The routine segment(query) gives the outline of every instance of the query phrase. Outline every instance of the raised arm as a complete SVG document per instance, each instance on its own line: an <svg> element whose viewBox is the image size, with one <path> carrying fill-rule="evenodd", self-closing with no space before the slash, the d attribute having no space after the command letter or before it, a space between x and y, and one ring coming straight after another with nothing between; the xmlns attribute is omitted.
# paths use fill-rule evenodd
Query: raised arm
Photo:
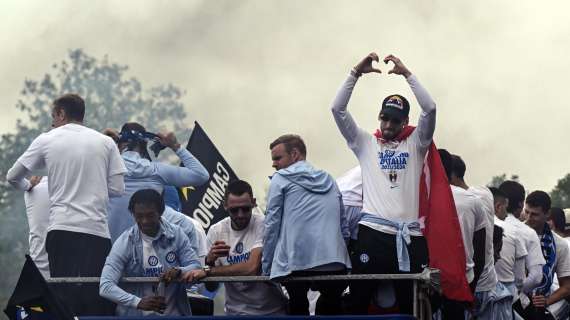
<svg viewBox="0 0 570 320"><path fill-rule="evenodd" d="M392 55L388 55L384 60L385 63L391 62L394 63L394 68L387 73L392 74L396 74L404 76L416 98L422 110L418 123L417 129L418 131L420 143L423 147L427 147L431 144L435 128L436 118L436 107L435 103L425 88L421 85L416 76L412 74L410 70L404 65L400 59Z"/></svg>
<svg viewBox="0 0 570 320"><path fill-rule="evenodd" d="M378 63L379 59L376 53L371 53L352 69L349 75L337 93L332 105L331 110L338 127L350 147L352 148L357 144L357 140L360 129L348 111L347 106L353 90L358 78L363 74L372 72L381 73L379 69L373 67L371 62L376 61Z"/></svg>
<svg viewBox="0 0 570 320"><path fill-rule="evenodd" d="M173 185L177 187L188 186L200 186L207 182L210 177L205 167L187 150L181 147L172 131L171 133L165 134L157 134L160 138L161 143L172 149L181 160L184 166L185 167L181 167L157 163L157 168L158 174L167 185Z"/></svg>

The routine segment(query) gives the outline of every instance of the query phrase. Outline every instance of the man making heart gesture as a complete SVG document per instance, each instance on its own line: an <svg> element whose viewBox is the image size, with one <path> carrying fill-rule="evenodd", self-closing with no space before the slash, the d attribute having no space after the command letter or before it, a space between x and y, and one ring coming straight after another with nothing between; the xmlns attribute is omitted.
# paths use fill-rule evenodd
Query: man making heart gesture
<svg viewBox="0 0 570 320"><path fill-rule="evenodd" d="M410 104L404 96L397 94L389 95L382 101L378 115L379 127L375 134L359 128L346 108L357 80L364 74L383 72L372 64L380 61L377 53L370 53L353 68L338 92L332 106L332 113L339 129L359 161L362 170L363 190L363 203L362 216L359 226L357 245L352 256L353 273L360 274L418 273L428 265L428 244L420 229L424 221L420 203L426 194L420 186L424 180L431 187L430 179L423 179L424 161L431 147L436 119L436 110L435 103L428 93L400 59L392 55L387 55L383 60L385 64L392 62L394 66L388 73L402 76L406 79L420 106L421 110L417 128L408 127ZM369 281L355 281L351 286L351 314L366 314L367 308L377 284ZM394 287L399 308L402 313L412 314L412 281L399 281ZM456 214L450 233L456 233L452 239L462 240ZM449 186L442 186L443 193L447 192L446 202L451 211L452 201L450 197ZM441 163L438 155L433 155L438 163L441 169ZM460 273L464 273L465 258L463 264ZM468 291L468 297L473 298Z"/></svg>

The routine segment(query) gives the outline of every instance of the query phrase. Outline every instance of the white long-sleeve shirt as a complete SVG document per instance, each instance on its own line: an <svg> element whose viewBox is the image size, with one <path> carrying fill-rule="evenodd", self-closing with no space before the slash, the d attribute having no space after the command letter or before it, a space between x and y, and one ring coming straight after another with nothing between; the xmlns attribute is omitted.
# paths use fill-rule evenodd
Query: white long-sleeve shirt
<svg viewBox="0 0 570 320"><path fill-rule="evenodd" d="M382 143L372 134L358 127L356 123L348 111L347 106L354 87L357 81L355 76L349 75L341 87L332 105L332 112L338 127L351 149L359 160L362 171L363 187L363 213L368 213L393 222L404 222L408 223L417 221L419 214L419 185L425 156L432 139L435 128L436 116L435 103L413 74L407 80L422 110L417 127L409 137L400 142L395 141ZM376 230L396 235L396 230L391 227L363 221L360 223ZM420 236L420 232L412 231L410 234Z"/></svg>

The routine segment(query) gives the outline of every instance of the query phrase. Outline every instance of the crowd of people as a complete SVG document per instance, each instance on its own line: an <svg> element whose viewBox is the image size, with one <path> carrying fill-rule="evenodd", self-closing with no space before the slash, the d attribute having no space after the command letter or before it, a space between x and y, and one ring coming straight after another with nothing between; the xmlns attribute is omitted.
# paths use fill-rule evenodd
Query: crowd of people
<svg viewBox="0 0 570 320"><path fill-rule="evenodd" d="M431 298L435 319L562 319L568 316L570 292L570 211L552 207L549 195L542 191L527 192L517 181L505 181L498 188L468 185L465 179L467 165L460 156L435 147L436 103L417 78L396 56L388 55L382 62L395 66L387 73L401 76L407 81L421 109L417 127L409 125L410 101L397 93L383 99L378 114L379 128L372 133L359 127L347 108L354 87L363 75L382 72L372 64L381 60L371 52L352 69L332 102L333 119L360 164L336 179L307 162L307 147L300 135L284 134L269 144L273 169L265 214L255 212L256 202L251 185L242 179L228 182L222 204L229 216L211 226L206 234L200 222L182 213L177 187L200 186L210 181L207 169L187 150L181 147L174 133L151 134L140 123L125 123L119 132L109 128L100 133L84 125L85 101L77 94L65 94L52 102L52 129L38 136L7 173L7 182L24 191L30 229L30 254L44 277L100 277L100 284L58 287L57 292L76 315L191 315L186 288L207 277L265 275L272 281L225 283L225 312L229 315L308 315L313 308L317 315L366 314L383 310L412 315L412 281L312 281L279 283L290 276L420 273L428 265L442 270L442 293L434 292ZM149 149L157 154L163 148L171 149L184 166L165 165L150 156ZM161 277L160 283L120 283L122 277ZM219 284L207 282L196 290L215 291ZM43 177L31 175L40 169L48 173Z"/></svg>

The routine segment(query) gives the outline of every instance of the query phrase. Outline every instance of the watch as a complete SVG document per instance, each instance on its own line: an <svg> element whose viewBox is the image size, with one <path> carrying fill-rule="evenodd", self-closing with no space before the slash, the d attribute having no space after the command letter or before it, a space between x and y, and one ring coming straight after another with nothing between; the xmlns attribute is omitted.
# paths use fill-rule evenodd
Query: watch
<svg viewBox="0 0 570 320"><path fill-rule="evenodd" d="M201 269L205 272L206 276L209 276L211 271L211 267L208 265L206 265Z"/></svg>

